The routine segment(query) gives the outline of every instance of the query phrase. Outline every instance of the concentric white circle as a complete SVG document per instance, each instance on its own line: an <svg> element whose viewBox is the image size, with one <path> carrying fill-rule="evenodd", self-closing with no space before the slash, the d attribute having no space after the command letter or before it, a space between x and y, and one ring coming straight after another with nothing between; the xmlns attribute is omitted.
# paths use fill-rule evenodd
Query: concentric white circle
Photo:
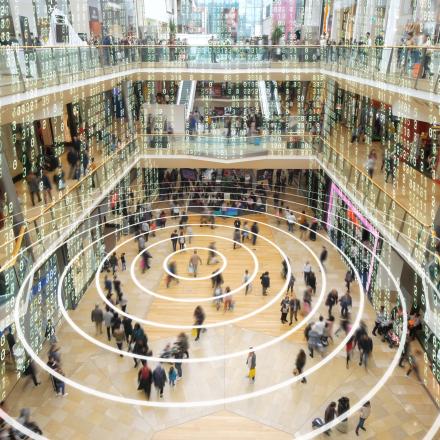
<svg viewBox="0 0 440 440"><path fill-rule="evenodd" d="M140 401L133 399L128 399L118 396L114 396L76 384L78 388L86 392L91 392L97 396L108 398L111 400L127 403L131 403L144 406L177 407L189 407L224 404L226 399L219 399L211 401L195 402L172 402L168 403L162 402L150 402ZM389 367L379 383L359 402L352 407L350 411L337 418L320 429L302 436L304 438L311 438L328 429L340 422L342 418L348 417L358 410L364 401L373 396L381 387L391 374L403 349L405 334L402 339L397 353ZM254 392L227 398L227 403L241 400L266 394L296 381L315 371L323 365L331 360L337 353L336 349L332 354L324 359L301 375L290 379L280 384ZM23 341L23 345L32 357L37 356L36 362L46 369L46 365L38 357L33 351L25 339L19 324L19 301L17 301L14 310L14 318L16 318L17 330L19 336ZM70 379L66 378L51 370L50 374L62 380L68 384L75 386ZM401 298L404 311L404 326L407 324L406 319L406 305L399 289L399 297ZM390 277L398 288L398 286L395 279L379 257L376 257L384 267ZM337 350L341 349L351 335L350 332L337 348ZM360 316L359 314L353 327L353 331L359 322ZM363 306L364 299L364 295L361 295L361 306ZM323 238L328 241L333 245L327 238L318 233ZM359 284L361 281L355 271ZM347 262L355 269L348 259ZM20 288L19 295L24 291ZM35 272L32 268L31 275ZM363 246L360 242L358 243ZM365 249L369 250L364 246Z"/></svg>
<svg viewBox="0 0 440 440"><path fill-rule="evenodd" d="M136 266L136 262L143 253L164 242L169 241L169 239L164 239L151 244L135 256L130 266L130 273L133 281L139 289L152 296L163 299L176 302L189 302L193 303L208 302L212 302L212 297L204 298L176 298L171 296L160 294L144 286L139 282L138 278L134 272L134 267ZM254 262L254 269L251 274L249 280L227 293L225 293L216 297L218 299L234 295L248 285L253 282L257 275L259 270L259 263L257 257L248 246L241 244L241 247L247 251L251 256ZM219 239L223 239L227 241L234 242L234 240L227 237L221 237L210 234L197 234L192 237L207 237ZM99 283L99 278L95 278L96 287L102 298L104 294ZM118 245L113 249L117 249L132 239L128 239ZM171 225L162 229L174 228L175 227ZM200 280L202 278L195 278ZM221 226L230 227L225 225ZM98 269L101 269L101 265Z"/></svg>
<svg viewBox="0 0 440 440"><path fill-rule="evenodd" d="M95 284L99 295L106 305L115 310L121 315L143 324L161 328L176 329L186 329L191 330L194 328L210 328L221 327L229 324L233 324L252 317L271 306L278 301L285 291L289 282L292 271L289 262L288 265L288 270L285 282L276 294L267 303L251 312L235 318L220 322L201 325L185 325L165 324L154 321L147 320L124 312L119 309L107 299L100 285L98 277L95 277ZM168 300L174 301L197 302L201 302L202 298L194 301L194 298L173 298L158 294L137 282L132 273L133 280L140 289L151 295ZM277 249L283 259L288 262L288 257L280 247L262 235L258 237L267 242ZM243 288L244 284L226 294L221 295L215 298L230 296L237 291ZM103 259L100 264L97 270L97 274L99 274L104 263L105 259ZM227 225L219 225L216 227L223 227L236 230L237 228ZM143 250L144 253L153 246L162 242L160 241L151 245ZM77 255L69 262L68 267L74 261L76 261ZM306 245L295 237L292 237L304 246ZM161 229L171 228L175 227L174 224ZM309 250L318 262L319 260L309 248ZM212 296L204 300L207 301L212 301ZM254 269L258 270L258 260ZM235 241L225 237L221 237L227 240ZM197 226L197 224L190 223L191 226ZM161 241L169 241L169 238ZM133 263L130 270L133 271ZM211 234L206 236L212 237ZM111 251L115 251L116 247ZM199 236L203 236L201 233Z"/></svg>
<svg viewBox="0 0 440 440"><path fill-rule="evenodd" d="M216 249L211 249L207 247L197 246L192 246L187 248L177 250L167 256L164 260L163 264L163 268L166 273L174 278L181 280L192 281L197 281L210 279L222 273L226 268L228 263L226 258L221 252ZM175 256L180 253L187 252L191 254L195 250L203 250L214 253L217 255L219 255L223 262L222 266L217 270L211 274L206 276L200 277L199 276L195 277L187 277L176 274L171 273L168 268L168 264L169 260ZM195 237L198 235L193 235L190 237Z"/></svg>

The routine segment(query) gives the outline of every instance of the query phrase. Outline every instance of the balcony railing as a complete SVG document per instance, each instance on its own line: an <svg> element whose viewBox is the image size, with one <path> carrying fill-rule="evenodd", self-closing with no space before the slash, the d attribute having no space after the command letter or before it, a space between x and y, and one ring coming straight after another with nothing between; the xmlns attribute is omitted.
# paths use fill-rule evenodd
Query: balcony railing
<svg viewBox="0 0 440 440"><path fill-rule="evenodd" d="M163 135L139 135L107 158L102 164L85 176L56 202L49 206L39 215L27 221L26 226L19 235L28 234L30 243L36 243L33 247L34 258L38 258L52 245L53 241L77 219L78 212L84 212L96 201L96 197L117 180L130 164L147 155L164 156L186 155L229 160L255 156L268 155L291 157L308 157L317 156L323 163L354 196L360 205L371 211L397 242L422 264L424 251L432 226L421 222L383 188L372 181L364 171L351 162L329 144L317 136L295 136L291 135L259 136L233 140L228 138L196 135ZM15 239L24 245L25 241L19 237ZM14 255L21 249L15 248ZM1 245L8 246L9 242ZM11 263L3 268L10 267Z"/></svg>
<svg viewBox="0 0 440 440"><path fill-rule="evenodd" d="M145 67L160 67L193 68L197 67L226 69L230 68L277 67L312 67L334 72L344 73L357 77L367 78L431 92L438 92L440 57L440 47L434 46L337 46L291 45L277 46L215 43L211 45L144 45L140 46L122 45L100 46L24 46L12 45L0 47L0 96L8 95L97 77L109 73L122 72Z"/></svg>

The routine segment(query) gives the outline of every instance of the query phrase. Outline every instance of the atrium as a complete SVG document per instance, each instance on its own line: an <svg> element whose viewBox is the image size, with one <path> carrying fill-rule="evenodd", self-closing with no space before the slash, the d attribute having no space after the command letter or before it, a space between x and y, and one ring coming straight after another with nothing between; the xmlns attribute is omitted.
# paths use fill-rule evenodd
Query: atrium
<svg viewBox="0 0 440 440"><path fill-rule="evenodd" d="M276 440L321 438L352 439L440 439L440 190L438 177L440 140L440 1L410 0L0 0L0 439L11 439Z"/></svg>

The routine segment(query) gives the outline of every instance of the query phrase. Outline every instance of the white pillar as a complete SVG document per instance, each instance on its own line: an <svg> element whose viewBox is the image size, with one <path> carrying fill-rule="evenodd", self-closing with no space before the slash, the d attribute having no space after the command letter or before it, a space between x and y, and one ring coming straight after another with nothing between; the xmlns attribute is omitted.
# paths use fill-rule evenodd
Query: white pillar
<svg viewBox="0 0 440 440"><path fill-rule="evenodd" d="M322 0L305 0L304 16L304 20L303 33L304 29L308 34L306 37L306 41L311 39L319 41L320 33L321 18L322 14L323 8Z"/></svg>
<svg viewBox="0 0 440 440"><path fill-rule="evenodd" d="M403 7L403 3L408 0L390 0L388 7L387 19L385 28L384 43L385 47L394 45L399 44L400 36L397 31L401 8ZM385 72L390 61L390 57L392 52L391 49L386 49L383 51L382 58L380 67L380 71Z"/></svg>

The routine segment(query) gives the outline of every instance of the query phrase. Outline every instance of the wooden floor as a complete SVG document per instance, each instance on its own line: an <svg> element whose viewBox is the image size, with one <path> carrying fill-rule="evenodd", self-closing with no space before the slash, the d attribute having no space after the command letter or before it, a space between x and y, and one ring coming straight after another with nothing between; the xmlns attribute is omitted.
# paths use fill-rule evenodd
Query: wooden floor
<svg viewBox="0 0 440 440"><path fill-rule="evenodd" d="M15 416L23 406L31 409L33 418L40 426L46 436L52 439L94 439L98 438L123 439L129 435L131 439L187 439L228 438L283 439L310 431L312 419L322 417L329 402L345 395L354 403L360 399L383 374L395 352L376 338L373 357L367 370L357 365L357 352L349 370L345 368L345 352L341 352L323 368L309 377L308 385L297 383L261 397L224 405L166 409L131 406L99 399L70 387L66 398L55 398L47 373L40 373L42 385L36 388L26 379L19 382L6 400L7 410ZM306 349L303 333L301 329L293 335L276 344L257 352L257 380L251 384L247 378L246 355L216 362L184 364L184 378L173 388L166 386L163 401L153 391L151 401L176 402L200 401L223 398L259 390L291 378L296 356L300 348ZM367 423L367 432L362 434L363 439L422 439L438 413L424 389L413 376L406 377L403 370L398 369L372 402L372 414ZM68 377L101 391L143 400L143 394L137 391L137 373L132 360L100 349L77 335L71 328L64 324L58 330L64 372ZM280 310L278 300L272 307L258 315L235 324L208 330L197 343L191 337L190 358L196 358L226 354L269 342L292 327L280 323ZM237 307L229 312L217 311L210 301L204 304L208 323L239 317L270 301L282 283L280 254L261 238L251 250L257 255L260 267L251 294L245 297L243 290L234 295ZM119 272L123 290L128 300L128 312L140 317L168 324L192 324L193 303L171 302L151 297L136 286L127 271ZM135 266L135 272L142 284L162 294L177 297L211 298L212 292L210 280L184 281L167 289L164 283L163 261L172 250L170 240L152 249L152 268L144 274ZM194 234L214 234L218 250L225 255L228 264L224 273L225 285L235 288L241 283L244 269L253 270L253 262L244 249L232 249L232 244L222 237L232 238L231 220L218 219L216 229L192 227ZM302 272L303 263L310 259L317 275L317 291L321 289L323 281L309 251L285 232L287 227L282 223L281 231L265 226L260 226L260 233L283 249L290 258L296 279L295 293L301 297L305 287ZM91 335L96 335L89 314L96 303L102 303L93 284L71 315L74 322ZM326 294L333 287L343 292L346 267L334 247L329 247ZM167 343L173 342L179 330L155 328L149 325L144 325L154 355L158 355ZM259 277L265 269L271 273L272 287L267 297L262 297ZM118 250L126 252L129 266L137 254L137 243L131 240ZM174 256L180 275L185 276L189 251ZM333 431L333 438L354 438L355 416L349 420L349 435ZM362 317L371 329L376 314L368 303ZM154 243L169 237L173 229L159 231L147 244ZM318 256L325 241L319 237L316 242L305 242ZM272 216L249 216L249 222L257 219L277 227ZM353 285L353 314L359 309L359 290ZM192 245L206 246L212 238L194 236ZM203 260L200 276L215 269L205 265L206 255L200 250ZM307 358L306 369L318 362L321 357ZM102 342L107 343L106 334L96 336ZM320 313L326 314L326 307L321 304ZM132 238L124 235L119 242Z"/></svg>

